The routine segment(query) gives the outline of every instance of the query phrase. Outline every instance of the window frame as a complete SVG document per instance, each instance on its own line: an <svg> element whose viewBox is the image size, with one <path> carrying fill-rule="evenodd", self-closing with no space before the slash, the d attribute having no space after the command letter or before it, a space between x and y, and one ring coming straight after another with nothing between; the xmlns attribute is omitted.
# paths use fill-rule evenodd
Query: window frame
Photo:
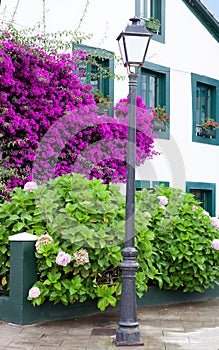
<svg viewBox="0 0 219 350"><path fill-rule="evenodd" d="M215 107L214 109L215 101L215 90L212 86L198 82L197 81L196 91L196 95L199 90L199 117L198 115L199 123L197 124L201 124L204 123L205 119L208 117L214 116L215 114ZM202 102L203 96L203 91L204 89L205 98L204 96L205 102L205 106L207 106L207 112L205 113L204 120L201 115L203 112L203 106L201 100ZM197 104L197 94L196 96L196 106ZM196 114L196 123L197 121L197 113ZM197 108L196 107L196 112L197 112ZM207 98L206 96L207 94Z"/></svg>
<svg viewBox="0 0 219 350"><path fill-rule="evenodd" d="M144 189L152 189L155 187L153 186L158 186L162 184L164 184L164 186L169 187L169 182L167 181L159 181L155 180L157 181L143 180L135 180L135 187L136 191L138 191Z"/></svg>
<svg viewBox="0 0 219 350"><path fill-rule="evenodd" d="M138 191L144 189L149 189L150 187L150 180L135 180L135 187L136 191Z"/></svg>
<svg viewBox="0 0 219 350"><path fill-rule="evenodd" d="M164 106L166 106L166 111L169 116L170 120L170 124L171 123L170 112L170 68L148 62L145 62L143 66L139 72L138 81L138 92L139 96L143 97L141 86L142 76L144 71L148 71L149 73L151 72L152 74L162 76L163 79L161 91L161 98L160 103ZM170 139L170 125L166 125L166 131L156 131L158 138L163 139ZM146 106L149 108L152 106Z"/></svg>
<svg viewBox="0 0 219 350"><path fill-rule="evenodd" d="M193 182L186 182L186 192L190 194L190 190L210 191L211 191L211 201L210 205L211 207L209 211L210 216L214 217L216 212L216 184L214 183Z"/></svg>
<svg viewBox="0 0 219 350"><path fill-rule="evenodd" d="M212 112L214 112L215 116L208 116L214 119L219 125L219 80L218 80L204 76L192 73L191 75L192 93L192 141L195 142L202 143L206 144L219 145L219 129L217 129L215 138L212 138L200 136L197 135L196 111L197 93L197 87L198 85L203 86L201 85L212 88L212 92L213 96L212 97L214 106L211 106Z"/></svg>
<svg viewBox="0 0 219 350"><path fill-rule="evenodd" d="M159 186L163 184L165 187L169 187L170 185L169 181L159 181L155 180L157 181L152 181L152 185L153 189L155 186Z"/></svg>
<svg viewBox="0 0 219 350"><path fill-rule="evenodd" d="M89 46L82 44L73 43L73 51L79 50L83 50L86 51L98 59L101 64L102 62L102 66L106 65L109 71L109 72L112 76L113 77L101 78L100 88L104 95L104 97L106 97L110 96L111 98L111 106L112 112L110 109L110 114L113 113L114 97L114 77L113 79L114 71L114 52L103 49L90 46ZM89 76L86 76L86 84L90 84L90 80ZM91 65L89 62L87 69L89 72L91 69ZM106 64L107 61L107 66Z"/></svg>
<svg viewBox="0 0 219 350"><path fill-rule="evenodd" d="M148 18L152 16L149 12L148 14L148 1L160 1L160 13L161 11L160 18L160 23L161 27L160 28L160 32L157 34L153 33L152 39L160 42L165 43L165 14L166 4L166 0L135 0L135 14L137 17L141 17L141 1L145 2L144 3L144 8L143 10L144 18Z"/></svg>

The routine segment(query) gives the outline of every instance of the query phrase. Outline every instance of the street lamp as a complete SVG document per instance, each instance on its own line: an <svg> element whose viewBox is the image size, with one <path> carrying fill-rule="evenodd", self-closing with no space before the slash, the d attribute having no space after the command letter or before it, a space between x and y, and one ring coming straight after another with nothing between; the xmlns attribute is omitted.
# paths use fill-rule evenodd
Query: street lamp
<svg viewBox="0 0 219 350"><path fill-rule="evenodd" d="M120 33L117 39L119 43L120 52L123 60L124 66L128 68L129 84L128 121L128 136L126 178L127 176L126 189L126 213L125 236L125 246L122 252L123 260L120 264L122 275L122 292L119 326L116 332L116 346L143 345L140 338L139 324L137 318L136 287L135 281L138 264L136 260L137 252L134 246L135 227L134 223L135 219L135 176L136 154L136 97L138 70L144 63L149 44L152 34L147 31L144 25L140 25L140 18L130 18L132 24L127 26L125 31Z"/></svg>

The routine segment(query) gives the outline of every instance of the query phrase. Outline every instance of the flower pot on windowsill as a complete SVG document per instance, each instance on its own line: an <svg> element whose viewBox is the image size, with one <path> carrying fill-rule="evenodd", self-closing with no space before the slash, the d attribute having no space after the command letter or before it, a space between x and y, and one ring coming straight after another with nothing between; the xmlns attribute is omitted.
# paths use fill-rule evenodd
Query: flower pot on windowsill
<svg viewBox="0 0 219 350"><path fill-rule="evenodd" d="M162 121L154 119L153 121L154 127L154 131L165 132L166 132L166 124Z"/></svg>
<svg viewBox="0 0 219 350"><path fill-rule="evenodd" d="M197 137L198 136L210 138L216 138L216 129L204 128L200 125L197 125L196 128Z"/></svg>
<svg viewBox="0 0 219 350"><path fill-rule="evenodd" d="M110 109L109 105L99 103L97 104L98 108L98 115L109 114L109 107Z"/></svg>
<svg viewBox="0 0 219 350"><path fill-rule="evenodd" d="M159 20L149 19L147 20L145 20L145 24L146 28L153 32L157 32L156 33L158 32L160 28L160 24Z"/></svg>

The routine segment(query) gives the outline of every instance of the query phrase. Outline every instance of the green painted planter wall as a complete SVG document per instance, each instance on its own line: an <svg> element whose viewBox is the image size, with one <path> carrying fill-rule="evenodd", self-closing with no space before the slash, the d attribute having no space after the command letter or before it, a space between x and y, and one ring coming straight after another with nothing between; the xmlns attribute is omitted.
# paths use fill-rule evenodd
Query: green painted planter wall
<svg viewBox="0 0 219 350"><path fill-rule="evenodd" d="M3 321L18 324L29 324L66 319L99 313L100 312L97 308L97 300L83 302L67 306L60 304L55 305L51 303L45 303L40 306L33 307L31 303L27 299L29 290L36 280L37 272L35 254L35 246L36 236L24 233L10 237L10 251L11 255L10 266L10 293L8 297L0 297L0 319ZM183 293L180 291L165 291L155 287L150 287L148 291L144 294L143 298L137 300L138 307L152 306L194 301L212 298L219 297L219 286L215 286L215 289L209 289L204 293ZM118 301L116 308L109 307L106 312L120 309L120 304Z"/></svg>

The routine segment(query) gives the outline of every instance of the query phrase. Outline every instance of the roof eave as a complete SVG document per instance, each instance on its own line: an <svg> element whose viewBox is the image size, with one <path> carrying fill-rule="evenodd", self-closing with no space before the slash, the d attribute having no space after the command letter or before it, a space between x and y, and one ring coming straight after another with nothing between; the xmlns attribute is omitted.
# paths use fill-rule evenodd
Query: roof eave
<svg viewBox="0 0 219 350"><path fill-rule="evenodd" d="M200 21L215 39L219 42L219 23L216 18L212 15L204 4L199 0L183 0L183 1L187 6L194 14Z"/></svg>

